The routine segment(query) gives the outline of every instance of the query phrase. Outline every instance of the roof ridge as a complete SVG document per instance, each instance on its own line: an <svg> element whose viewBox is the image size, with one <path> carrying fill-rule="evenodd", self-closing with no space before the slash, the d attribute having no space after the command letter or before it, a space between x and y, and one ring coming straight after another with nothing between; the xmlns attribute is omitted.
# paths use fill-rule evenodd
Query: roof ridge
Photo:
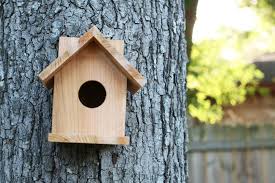
<svg viewBox="0 0 275 183"><path fill-rule="evenodd" d="M119 53L108 41L101 33L96 26L94 26L81 36L78 41L78 48L71 53L67 51L61 56L58 57L39 74L39 77L43 83L45 85L49 88L53 87L52 86L52 81L54 76L64 65L70 61L70 58L77 54L81 50L90 43L91 40L95 40L95 41L105 52L108 56L112 58L111 60L128 79L128 90L134 93L138 91L146 82L146 79L127 61L123 54Z"/></svg>

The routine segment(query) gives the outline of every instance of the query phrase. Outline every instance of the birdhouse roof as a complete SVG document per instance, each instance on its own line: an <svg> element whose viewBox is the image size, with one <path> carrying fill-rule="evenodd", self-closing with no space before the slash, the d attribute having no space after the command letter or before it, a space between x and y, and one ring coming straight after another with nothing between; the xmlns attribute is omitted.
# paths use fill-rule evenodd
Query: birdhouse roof
<svg viewBox="0 0 275 183"><path fill-rule="evenodd" d="M103 37L102 33L98 30L96 26L93 26L90 30L80 37L78 42L77 49L70 52L65 50L64 54L58 57L39 74L39 77L45 86L52 89L54 75L67 63L74 59L70 59L88 45L91 41L95 41L100 47L106 53L110 59L127 78L127 87L130 92L135 93L146 83L146 79L135 69L119 51L111 45L107 39Z"/></svg>

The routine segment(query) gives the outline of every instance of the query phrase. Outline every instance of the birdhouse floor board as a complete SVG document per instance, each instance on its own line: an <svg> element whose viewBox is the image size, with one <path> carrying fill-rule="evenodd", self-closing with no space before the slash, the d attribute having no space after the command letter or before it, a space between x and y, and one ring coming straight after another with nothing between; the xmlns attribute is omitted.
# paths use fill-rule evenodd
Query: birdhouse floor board
<svg viewBox="0 0 275 183"><path fill-rule="evenodd" d="M107 39L102 35L98 29L94 26L80 38L74 37L60 37L59 42L58 58L45 68L38 76L46 86L53 88L52 121L52 129L48 136L48 140L52 142L75 143L100 144L129 144L129 137L125 137L125 129L127 90L135 93L145 84L146 80L127 60L124 56L124 41Z"/></svg>
<svg viewBox="0 0 275 183"><path fill-rule="evenodd" d="M128 145L129 143L129 137L125 136L126 137L102 137L90 135L71 135L63 134L49 133L48 138L48 139L50 142L54 142L73 143L77 143L96 144L104 144L121 145Z"/></svg>

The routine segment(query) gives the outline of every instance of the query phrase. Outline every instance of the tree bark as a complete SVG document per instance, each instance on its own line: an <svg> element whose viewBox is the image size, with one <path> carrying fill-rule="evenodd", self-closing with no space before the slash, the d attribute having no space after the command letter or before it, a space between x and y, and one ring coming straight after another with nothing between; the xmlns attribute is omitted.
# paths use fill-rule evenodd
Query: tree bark
<svg viewBox="0 0 275 183"><path fill-rule="evenodd" d="M184 33L184 2L180 0L161 0L157 1L139 0L126 1L118 0L71 0L14 1L9 0L1 2L0 15L0 61L0 167L0 182L96 182L177 182L182 183L187 181L186 140L187 142L185 93L186 57L186 45ZM89 29L92 24L96 25L108 38L125 40L125 54L128 59L148 80L146 86L136 95L128 94L127 103L126 133L130 138L130 146L121 146L51 143L46 140L51 128L52 91L47 90L38 79L37 76L51 61L57 57L58 36L79 36Z"/></svg>

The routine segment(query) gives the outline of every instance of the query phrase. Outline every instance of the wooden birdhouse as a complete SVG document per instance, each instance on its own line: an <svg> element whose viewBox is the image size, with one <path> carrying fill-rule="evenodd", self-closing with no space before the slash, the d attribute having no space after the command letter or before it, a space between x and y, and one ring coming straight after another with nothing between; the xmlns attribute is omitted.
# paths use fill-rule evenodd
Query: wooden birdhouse
<svg viewBox="0 0 275 183"><path fill-rule="evenodd" d="M84 143L105 144L129 144L129 139L125 134L126 99L127 89L132 93L136 93L146 82L143 76L132 66L129 63L123 55L123 40L110 40L105 38L95 26L79 38L73 37L60 37L59 44L59 56L47 67L38 75L45 86L53 89L52 133L49 133L48 140L52 142Z"/></svg>

